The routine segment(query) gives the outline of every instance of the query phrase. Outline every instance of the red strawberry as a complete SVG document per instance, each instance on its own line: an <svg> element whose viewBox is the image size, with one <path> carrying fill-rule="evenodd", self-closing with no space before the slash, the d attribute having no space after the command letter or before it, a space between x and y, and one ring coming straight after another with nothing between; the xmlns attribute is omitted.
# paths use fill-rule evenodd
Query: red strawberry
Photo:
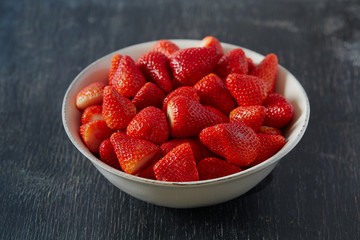
<svg viewBox="0 0 360 240"><path fill-rule="evenodd" d="M100 158L103 162L112 167L119 170L121 169L120 165L113 147L111 143L110 139L106 139L100 144L99 151Z"/></svg>
<svg viewBox="0 0 360 240"><path fill-rule="evenodd" d="M156 180L155 175L153 169L154 166L156 162L162 158L164 156L160 150L159 150L158 154L154 157L151 163L145 169L140 172L136 174L136 176L149 179Z"/></svg>
<svg viewBox="0 0 360 240"><path fill-rule="evenodd" d="M113 132L113 130L108 127L105 121L101 120L91 122L87 123L80 126L80 135L82 138L85 144L90 151L94 153L99 152L99 147L102 141L109 138Z"/></svg>
<svg viewBox="0 0 360 240"><path fill-rule="evenodd" d="M237 48L228 52L223 56L221 58L218 62L215 71L220 77L225 78L231 73L248 74L248 71L249 72L247 59L243 50L239 48Z"/></svg>
<svg viewBox="0 0 360 240"><path fill-rule="evenodd" d="M245 59L247 59L248 67L248 72L251 73L251 72L255 67L255 65L252 59L248 57Z"/></svg>
<svg viewBox="0 0 360 240"><path fill-rule="evenodd" d="M132 101L136 107L137 111L139 111L146 107L150 106L154 106L161 109L162 108L162 104L165 97L165 95L161 89L153 83L149 82L148 82L140 89L132 100Z"/></svg>
<svg viewBox="0 0 360 240"><path fill-rule="evenodd" d="M198 181L199 177L196 165L190 144L185 143L178 146L172 150L168 153L154 165L153 169L155 174L156 179L162 181L181 182L194 181Z"/></svg>
<svg viewBox="0 0 360 240"><path fill-rule="evenodd" d="M223 119L220 121L225 123L230 121L229 120L228 116L224 115L220 110L211 106L205 105L204 107L211 112L216 115L221 119Z"/></svg>
<svg viewBox="0 0 360 240"><path fill-rule="evenodd" d="M112 84L113 77L116 72L119 65L120 60L122 57L122 55L118 54L116 54L112 57L111 64L109 72L109 77L108 79L109 85L113 85Z"/></svg>
<svg viewBox="0 0 360 240"><path fill-rule="evenodd" d="M160 149L154 144L148 141L136 138L122 133L116 132L111 135L110 140L113 146L121 167L124 172L135 175L143 170L149 166L153 161L154 157L156 157Z"/></svg>
<svg viewBox="0 0 360 240"><path fill-rule="evenodd" d="M197 166L200 180L205 180L217 178L225 176L236 173L241 171L241 168L231 163L215 157L209 157L211 158L206 158L197 163Z"/></svg>
<svg viewBox="0 0 360 240"><path fill-rule="evenodd" d="M249 127L242 123L222 123L214 126L203 129L200 134L200 139L204 145L208 147L212 151L219 156L225 158L226 160L239 166L246 166L255 160L256 156L257 156L260 144L259 140L255 132Z"/></svg>
<svg viewBox="0 0 360 240"><path fill-rule="evenodd" d="M136 175L136 176L149 179L156 180L153 169L153 167L155 163L154 163L152 164L151 164L145 169L137 174Z"/></svg>
<svg viewBox="0 0 360 240"><path fill-rule="evenodd" d="M92 105L101 104L103 100L103 89L105 88L106 84L102 82L95 82L91 84L90 84L85 87L77 94L76 101L76 105L78 109L82 111L86 108Z"/></svg>
<svg viewBox="0 0 360 240"><path fill-rule="evenodd" d="M286 98L281 95L277 93L270 93L268 97L266 99L263 104L265 106L266 110L266 116L264 121L264 125L267 126L274 127L280 129L286 126L291 120L293 116L294 112L293 106L290 103Z"/></svg>
<svg viewBox="0 0 360 240"><path fill-rule="evenodd" d="M120 60L118 68L113 77L112 82L113 85L119 93L125 97L133 97L145 83L146 79L145 78L141 72L136 66L134 61L131 57L127 56L123 56Z"/></svg>
<svg viewBox="0 0 360 240"><path fill-rule="evenodd" d="M201 156L199 160L210 157L216 157L216 155L207 147L203 144L199 138L200 137L198 137L194 139L197 143L199 147L199 151L200 153L199 155Z"/></svg>
<svg viewBox="0 0 360 240"><path fill-rule="evenodd" d="M223 80L213 73L211 73L203 78L193 86L197 91L198 95L200 96L200 100L202 104L212 106L218 109L228 116L229 112L236 107L236 104L225 84Z"/></svg>
<svg viewBox="0 0 360 240"><path fill-rule="evenodd" d="M254 166L264 161L272 156L278 152L285 144L285 139L284 137L280 135L276 135L259 133L257 135L260 141L260 146L258 155L255 160L250 165L250 166Z"/></svg>
<svg viewBox="0 0 360 240"><path fill-rule="evenodd" d="M199 47L211 47L215 49L219 55L223 55L224 53L223 49L219 40L212 36L208 36L204 38L203 38L198 46Z"/></svg>
<svg viewBox="0 0 360 240"><path fill-rule="evenodd" d="M165 93L169 93L172 89L171 76L171 71L169 63L169 58L161 52L157 51L150 51L141 56L137 61L136 65L144 75L148 81L153 82L162 89Z"/></svg>
<svg viewBox="0 0 360 240"><path fill-rule="evenodd" d="M153 49L152 50L161 52L167 56L169 58L170 58L172 54L179 50L179 47L174 43L169 40L162 39L162 40L157 41L153 47Z"/></svg>
<svg viewBox="0 0 360 240"><path fill-rule="evenodd" d="M177 96L170 100L167 106L167 115L169 122L170 128L170 132L171 136L176 137L185 137L196 136L203 128L211 126L222 122L221 118L209 111L202 105L198 102L190 98L182 96Z"/></svg>
<svg viewBox="0 0 360 240"><path fill-rule="evenodd" d="M263 123L264 120L266 115L266 108L260 105L255 105L253 106L242 106L238 107L232 111L231 112L229 118L230 118L230 122L242 122L253 129L256 132L258 132Z"/></svg>
<svg viewBox="0 0 360 240"><path fill-rule="evenodd" d="M178 146L184 143L189 143L192 148L193 153L195 149L195 152L198 147L196 141L191 138L176 138L171 140L170 140L160 145L160 149L162 153L163 157L164 156L173 149Z"/></svg>
<svg viewBox="0 0 360 240"><path fill-rule="evenodd" d="M102 106L100 105L94 105L87 107L84 111L81 116L81 124L86 124L86 123L98 120L104 120L102 114Z"/></svg>
<svg viewBox="0 0 360 240"><path fill-rule="evenodd" d="M266 86L263 80L259 78L253 76L241 74L234 73L227 76L226 80L226 84L231 94L237 102L239 106L261 105L267 96L266 90Z"/></svg>
<svg viewBox="0 0 360 240"><path fill-rule="evenodd" d="M163 143L168 140L169 134L169 129L165 113L161 110L153 106L149 106L140 111L136 116L132 119L127 127L127 135L137 137L146 140L150 141L158 145Z"/></svg>
<svg viewBox="0 0 360 240"><path fill-rule="evenodd" d="M278 70L278 59L276 55L274 54L269 54L265 56L261 63L254 67L255 68L251 71L251 75L258 77L262 79L263 79L266 84L268 94L274 91L275 83Z"/></svg>
<svg viewBox="0 0 360 240"><path fill-rule="evenodd" d="M175 138L177 139L173 139L164 143L160 146L161 151L164 156L173 149L178 146L184 143L186 143L190 144L193 154L194 158L196 162L200 161L203 157L203 155L201 147L197 142L196 140L189 138Z"/></svg>
<svg viewBox="0 0 360 240"><path fill-rule="evenodd" d="M175 83L180 86L193 86L197 82L210 73L215 69L218 60L220 56L214 48L205 48L199 47L197 48L189 48L180 50L173 54L170 59L170 67L171 67Z"/></svg>
<svg viewBox="0 0 360 240"><path fill-rule="evenodd" d="M170 100L174 97L179 96L185 96L193 99L197 101L198 102L200 102L200 98L197 93L196 89L192 88L194 87L187 86L183 86L185 87L180 87L176 89L166 96L163 102L162 108L165 113L167 110L167 105Z"/></svg>
<svg viewBox="0 0 360 240"><path fill-rule="evenodd" d="M126 128L128 124L135 115L136 113L136 108L134 104L128 99L119 94L114 87L110 86L106 86L104 90L104 97L102 108L103 106L102 114L108 126L112 129L122 129Z"/></svg>
<svg viewBox="0 0 360 240"><path fill-rule="evenodd" d="M282 135L282 134L281 130L280 130L276 128L265 126L261 126L259 130L259 133L269 134L278 135Z"/></svg>

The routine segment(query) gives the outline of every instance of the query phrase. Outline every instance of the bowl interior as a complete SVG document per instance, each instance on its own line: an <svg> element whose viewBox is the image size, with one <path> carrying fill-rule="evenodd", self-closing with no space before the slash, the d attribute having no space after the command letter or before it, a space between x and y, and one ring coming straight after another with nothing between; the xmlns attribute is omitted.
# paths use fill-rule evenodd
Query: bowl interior
<svg viewBox="0 0 360 240"><path fill-rule="evenodd" d="M95 157L86 147L80 138L79 131L81 112L75 107L75 101L77 93L84 87L93 82L100 81L106 82L111 61L112 56L117 53L123 55L129 55L135 60L147 51L151 49L155 41L135 45L113 52L94 62L84 69L73 81L67 90L63 101L62 116L64 128L68 136L77 149L90 160L95 164L97 168L101 168L118 176L137 181L145 182L149 184L176 185L207 184L232 178L241 177L255 172L272 165L293 149L300 140L304 133L308 123L310 112L309 102L306 94L301 85L291 73L280 65L275 88L275 92L279 93L286 97L294 107L294 117L284 133L286 140L285 146L276 154L267 160L251 168L235 174L221 178L196 182L176 183L155 181L130 175L115 169L105 164ZM230 44L222 43L225 52L235 48L242 48L247 56L251 58L256 63L260 62L264 56L248 49L238 46ZM198 40L171 40L181 48L194 47L201 41Z"/></svg>

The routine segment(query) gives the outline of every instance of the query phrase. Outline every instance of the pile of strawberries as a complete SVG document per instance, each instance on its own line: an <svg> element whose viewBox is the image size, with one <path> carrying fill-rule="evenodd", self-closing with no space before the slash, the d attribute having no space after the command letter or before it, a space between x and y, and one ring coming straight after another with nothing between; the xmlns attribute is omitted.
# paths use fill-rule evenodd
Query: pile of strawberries
<svg viewBox="0 0 360 240"><path fill-rule="evenodd" d="M80 134L85 145L106 164L130 174L151 179L180 182L212 179L239 172L262 162L272 156L282 148L285 142L281 129L285 127L293 117L293 107L284 96L273 92L278 68L278 60L276 54L269 54L256 66L240 47L224 53L222 46L216 38L209 36L204 38L197 47L182 49L169 40L158 40L151 51L147 52L135 61L129 56L114 55L110 66L108 82L95 82L82 89L77 95L76 106L82 112Z"/></svg>

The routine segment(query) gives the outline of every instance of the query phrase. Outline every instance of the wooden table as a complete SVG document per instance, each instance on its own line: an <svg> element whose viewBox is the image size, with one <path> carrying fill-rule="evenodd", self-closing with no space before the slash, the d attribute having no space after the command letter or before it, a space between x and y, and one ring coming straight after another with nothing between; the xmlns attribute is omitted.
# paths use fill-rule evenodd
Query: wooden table
<svg viewBox="0 0 360 240"><path fill-rule="evenodd" d="M233 0L229 1L114 1L77 1L73 0L49 1L1 0L0 5L0 197L0 239L360 239L360 22L360 5L359 1L244 1ZM185 210L160 207L136 199L115 188L73 146L66 135L61 122L61 106L65 91L75 76L86 66L103 55L132 44L163 38L199 39L211 34L224 42L240 45L263 54L272 52L278 55L280 64L289 70L300 80L310 99L311 117L308 129L298 146L284 158L269 176L250 192L238 198L216 206Z"/></svg>

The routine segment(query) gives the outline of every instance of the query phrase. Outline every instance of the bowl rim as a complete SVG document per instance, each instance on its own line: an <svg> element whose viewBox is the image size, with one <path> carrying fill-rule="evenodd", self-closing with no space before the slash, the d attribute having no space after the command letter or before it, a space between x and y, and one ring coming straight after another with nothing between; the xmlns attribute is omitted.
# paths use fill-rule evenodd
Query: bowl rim
<svg viewBox="0 0 360 240"><path fill-rule="evenodd" d="M83 75L99 62L104 60L104 59L117 53L123 51L141 46L154 44L158 41L149 41L147 42L139 43L119 49L99 58L87 66L79 73L76 76L68 87L64 96L62 103L62 118L63 126L70 140L79 151L96 166L100 167L108 172L125 179L141 183L149 184L158 186L179 187L199 186L217 184L245 177L251 175L276 163L289 152L299 143L307 128L310 116L310 106L309 99L303 87L298 80L294 77L292 73L279 64L279 69L283 70L294 79L305 100L305 116L298 134L292 142L286 142L285 146L278 152L274 155L261 163L237 173L218 178L206 180L183 182L168 182L144 178L128 174L120 170L118 170L106 164L96 157L88 150L83 148L76 140L70 130L67 119L69 94L73 86L78 82L82 75ZM243 49L245 53L249 53L256 55L262 59L265 56L254 51L241 46L228 43L221 42L223 48L239 48ZM202 40L196 39L168 39L176 44L182 44L180 43L191 44L198 43Z"/></svg>

